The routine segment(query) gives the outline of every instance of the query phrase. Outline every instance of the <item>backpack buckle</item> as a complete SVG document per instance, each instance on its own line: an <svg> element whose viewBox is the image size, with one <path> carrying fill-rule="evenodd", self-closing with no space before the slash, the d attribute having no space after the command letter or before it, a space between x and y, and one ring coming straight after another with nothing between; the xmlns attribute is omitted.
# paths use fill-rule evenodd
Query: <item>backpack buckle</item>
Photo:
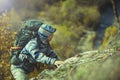
<svg viewBox="0 0 120 80"><path fill-rule="evenodd" d="M14 47L10 47L10 51L12 54L13 50L18 50L22 49L22 47L16 46Z"/></svg>

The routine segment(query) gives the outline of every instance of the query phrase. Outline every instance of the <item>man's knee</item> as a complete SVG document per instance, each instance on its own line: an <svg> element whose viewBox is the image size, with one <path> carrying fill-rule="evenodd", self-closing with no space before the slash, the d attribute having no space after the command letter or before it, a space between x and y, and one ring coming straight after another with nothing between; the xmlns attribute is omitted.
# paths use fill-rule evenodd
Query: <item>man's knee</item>
<svg viewBox="0 0 120 80"><path fill-rule="evenodd" d="M17 80L29 80L28 77L25 73L21 72L17 72L14 74L14 78Z"/></svg>
<svg viewBox="0 0 120 80"><path fill-rule="evenodd" d="M28 74L25 74L24 70L20 68L15 67L17 66L11 65L11 72L15 80L29 80L28 76L26 75Z"/></svg>

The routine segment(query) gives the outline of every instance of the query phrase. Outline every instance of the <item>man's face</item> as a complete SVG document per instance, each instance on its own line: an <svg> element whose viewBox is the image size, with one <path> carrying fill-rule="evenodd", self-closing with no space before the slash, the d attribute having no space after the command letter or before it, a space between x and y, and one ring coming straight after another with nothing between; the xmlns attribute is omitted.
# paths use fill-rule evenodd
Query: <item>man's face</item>
<svg viewBox="0 0 120 80"><path fill-rule="evenodd" d="M51 41L54 35L53 34L49 36L47 40L50 41Z"/></svg>

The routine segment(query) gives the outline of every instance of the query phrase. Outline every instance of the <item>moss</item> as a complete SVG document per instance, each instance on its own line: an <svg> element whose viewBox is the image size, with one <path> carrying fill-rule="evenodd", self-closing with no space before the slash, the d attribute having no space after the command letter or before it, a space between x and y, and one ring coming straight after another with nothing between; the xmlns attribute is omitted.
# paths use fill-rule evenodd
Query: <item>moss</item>
<svg viewBox="0 0 120 80"><path fill-rule="evenodd" d="M119 69L120 65L119 62L120 64L120 57L119 59L120 54L119 53L113 54L114 55L110 56L111 55L105 54L108 55L108 56L107 57L106 59L102 58L104 57L104 54L96 53L98 54L93 55L92 57L90 56L86 58L80 57L76 63L77 64L74 64L71 62L65 64L58 69L54 71L50 71L46 72L50 74L43 74L40 76L46 76L41 78L44 79L49 79L53 80L51 79L55 80L53 79L58 80L69 80L67 79L74 80L118 80L120 79L119 75L120 71ZM98 58L95 57L100 57Z"/></svg>
<svg viewBox="0 0 120 80"><path fill-rule="evenodd" d="M112 41L114 37L117 33L118 32L118 28L115 26L112 26L108 27L105 31L105 32L102 44L102 45L99 47L103 49L103 48L107 47L110 42L111 41Z"/></svg>

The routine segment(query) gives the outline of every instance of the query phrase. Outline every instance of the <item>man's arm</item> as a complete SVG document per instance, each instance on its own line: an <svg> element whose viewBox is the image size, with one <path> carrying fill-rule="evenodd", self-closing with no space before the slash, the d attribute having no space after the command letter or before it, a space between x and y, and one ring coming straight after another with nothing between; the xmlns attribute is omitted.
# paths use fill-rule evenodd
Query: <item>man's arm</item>
<svg viewBox="0 0 120 80"><path fill-rule="evenodd" d="M53 49L49 43L47 51L48 56L53 57L51 58L56 58L58 61L58 58L54 50Z"/></svg>
<svg viewBox="0 0 120 80"><path fill-rule="evenodd" d="M31 40L25 47L28 52L28 54L29 52L35 61L36 59L36 62L41 62L47 64L54 64L56 60L56 58L47 57L41 50L39 50L37 43L37 41L35 40Z"/></svg>

